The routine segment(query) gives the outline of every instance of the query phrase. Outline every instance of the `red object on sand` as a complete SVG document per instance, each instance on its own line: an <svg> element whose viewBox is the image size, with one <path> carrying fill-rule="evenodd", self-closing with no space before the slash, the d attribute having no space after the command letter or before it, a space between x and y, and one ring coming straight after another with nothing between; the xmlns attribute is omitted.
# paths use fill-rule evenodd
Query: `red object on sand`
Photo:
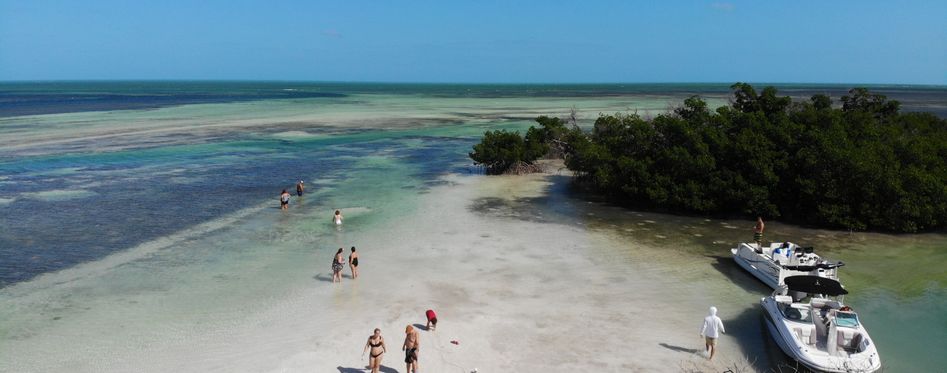
<svg viewBox="0 0 947 373"><path fill-rule="evenodd" d="M451 340L450 343L457 345L459 345L459 342L455 340Z"/></svg>
<svg viewBox="0 0 947 373"><path fill-rule="evenodd" d="M430 309L426 311L426 317L429 321L437 318L437 317L436 313L432 310Z"/></svg>

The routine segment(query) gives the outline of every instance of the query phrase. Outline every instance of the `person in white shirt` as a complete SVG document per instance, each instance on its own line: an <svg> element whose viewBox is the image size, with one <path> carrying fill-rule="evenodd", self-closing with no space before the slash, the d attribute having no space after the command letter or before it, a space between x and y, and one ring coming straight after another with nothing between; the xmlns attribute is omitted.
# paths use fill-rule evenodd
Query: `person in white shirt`
<svg viewBox="0 0 947 373"><path fill-rule="evenodd" d="M709 315L704 320L700 330L700 335L705 338L705 346L711 360L712 360L716 350L716 341L719 336L719 333L726 333L720 317L716 316L717 308L712 306L709 310Z"/></svg>

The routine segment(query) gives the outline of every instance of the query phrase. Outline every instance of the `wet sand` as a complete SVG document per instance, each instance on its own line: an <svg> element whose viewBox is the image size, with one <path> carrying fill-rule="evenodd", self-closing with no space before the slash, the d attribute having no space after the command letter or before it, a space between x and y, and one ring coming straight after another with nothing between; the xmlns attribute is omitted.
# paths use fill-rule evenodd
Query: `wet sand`
<svg viewBox="0 0 947 373"><path fill-rule="evenodd" d="M524 177L448 177L449 185L435 188L425 197L416 215L405 218L380 236L388 238L369 246L384 245L385 251L364 251L362 276L354 281L347 278L342 284L318 283L313 286L330 288L331 310L318 310L335 315L333 325L301 345L285 348L293 352L270 371L329 371L352 372L365 366L367 360L358 355L372 328L381 327L389 348L383 365L404 372L402 345L406 325L423 326L425 309L434 308L441 322L436 331L421 331L421 372L479 372L676 371L681 365L711 370L742 358L729 336L723 336L717 361L711 364L697 354L703 342L696 332L709 303L689 290L677 289L653 273L635 268L613 269L597 257L597 247L622 244L580 227L505 217L498 208L477 208L484 198L514 199L537 197L549 183L540 175Z"/></svg>
<svg viewBox="0 0 947 373"><path fill-rule="evenodd" d="M218 222L103 259L0 290L0 350L4 351L0 372L300 372L304 371L353 373L367 365L361 349L372 330L380 327L388 345L383 372L405 372L401 347L406 325L424 326L424 310L434 308L441 322L436 332L421 330L420 363L423 372L563 372L584 371L607 372L720 372L749 360L756 372L791 363L768 338L757 304L770 290L737 267L727 255L729 247L749 233L752 221L726 221L640 212L594 203L565 192L569 177L549 174L509 177L445 175L439 185L386 206L345 207L347 222L338 231L329 223L330 207L304 203L285 214L270 208L248 209ZM913 315L904 320L884 318L890 307L920 302L936 309L939 279L928 274L937 265L919 265L909 258L885 264L900 271L909 264L919 277L902 276L904 284L921 284L929 295L917 299L914 287L890 289L863 279L865 262L843 274L854 290L853 301L892 369L912 367L909 353L894 350L915 340L901 330L938 315ZM799 239L845 244L842 249L820 244L831 257L865 261L877 252L870 243L903 247L905 238L803 229L773 222L768 225L770 240ZM711 304L717 307L728 331L719 341L719 353L712 363L702 356L703 343L697 329ZM337 246L359 245L361 276L332 283L329 263ZM403 215L361 227L376 210L403 211ZM938 254L944 237L928 234L922 239Z"/></svg>
<svg viewBox="0 0 947 373"><path fill-rule="evenodd" d="M422 196L415 211L358 237L363 275L355 281L347 276L341 284L331 284L330 250L305 250L305 264L295 267L293 253L275 249L257 262L254 254L231 251L228 256L251 255L249 259L217 269L207 257L198 274L188 267L160 270L136 263L148 257L107 265L92 263L3 290L13 312L55 313L48 307L75 310L36 330L10 330L0 371L193 372L220 371L281 372L285 371L352 372L365 367L367 359L359 354L372 329L380 327L390 349L383 359L388 371L405 372L400 348L406 325L424 325L424 310L434 308L441 321L436 332L421 331L420 365L424 372L577 371L674 371L684 363L716 371L717 367L696 354L703 344L696 331L709 303L696 286L680 287L647 268L609 263L611 256L601 254L624 243L581 226L539 221L502 208L502 202L541 197L550 184L545 174L522 177L451 176ZM742 355L730 336L722 337L716 365L740 360ZM175 257L173 244L149 255ZM113 279L137 278L140 283L118 286ZM723 316L734 307L716 303ZM158 271L172 272L151 280Z"/></svg>

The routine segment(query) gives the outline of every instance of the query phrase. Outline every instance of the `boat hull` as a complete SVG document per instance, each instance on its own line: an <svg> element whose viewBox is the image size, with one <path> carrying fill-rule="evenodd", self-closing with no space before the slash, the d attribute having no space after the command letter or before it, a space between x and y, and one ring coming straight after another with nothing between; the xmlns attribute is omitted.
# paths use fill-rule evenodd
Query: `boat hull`
<svg viewBox="0 0 947 373"><path fill-rule="evenodd" d="M867 365L864 358L846 362L831 358L811 356L803 352L814 347L810 346L804 347L798 343L785 323L772 298L762 298L761 303L767 328L773 340L785 354L810 370L818 372L839 373L870 373L878 371L881 367L880 360L868 360ZM878 353L872 348L872 353Z"/></svg>
<svg viewBox="0 0 947 373"><path fill-rule="evenodd" d="M800 247L790 243L793 254L788 254L784 251L780 254L779 244L765 246L757 251L755 244L742 243L730 250L733 258L740 266L774 290L784 284L784 278L802 275L823 277L838 280L837 267L833 267L834 264L829 264L820 257L810 251L806 253L799 253Z"/></svg>
<svg viewBox="0 0 947 373"><path fill-rule="evenodd" d="M779 287L779 283L777 281L778 275L767 274L766 269L762 269L755 264L750 262L745 258L737 254L737 249L731 249L735 262L748 272L771 288L775 289Z"/></svg>

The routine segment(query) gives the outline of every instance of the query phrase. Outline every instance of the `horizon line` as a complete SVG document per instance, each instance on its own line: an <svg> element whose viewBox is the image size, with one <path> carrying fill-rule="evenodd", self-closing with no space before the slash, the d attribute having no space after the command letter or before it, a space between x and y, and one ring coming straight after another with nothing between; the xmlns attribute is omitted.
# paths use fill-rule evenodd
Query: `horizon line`
<svg viewBox="0 0 947 373"><path fill-rule="evenodd" d="M753 85L807 85L816 86L820 85L831 86L843 85L862 86L911 86L947 88L947 84L925 83L878 83L856 82L798 82L736 81L732 82L716 81L672 81L608 82L600 81L578 82L552 82L548 81L508 82L499 81L493 82L447 81L383 81L361 80L315 80L265 79L192 79L136 78L134 79L26 79L0 80L0 84L19 83L91 83L122 82L177 82L181 83L192 82L247 83L317 83L340 84L385 84L398 85L402 84L431 85L572 85L643 85L651 84L662 85L685 85L689 84L702 85L732 85L738 83L747 83Z"/></svg>

